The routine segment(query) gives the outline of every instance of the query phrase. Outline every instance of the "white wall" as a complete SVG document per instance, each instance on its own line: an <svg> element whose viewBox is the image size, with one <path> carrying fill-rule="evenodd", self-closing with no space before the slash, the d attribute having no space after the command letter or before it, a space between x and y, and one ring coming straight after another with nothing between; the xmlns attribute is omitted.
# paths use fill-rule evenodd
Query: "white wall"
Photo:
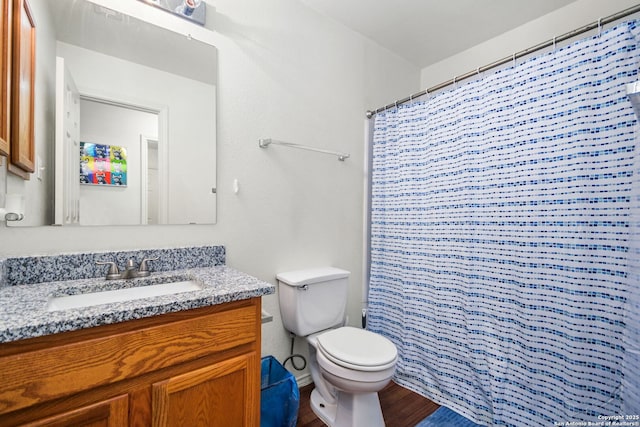
<svg viewBox="0 0 640 427"><path fill-rule="evenodd" d="M211 226L137 226L74 228L68 227L0 228L0 256L102 250L221 244L226 246L228 265L273 283L278 271L324 265L340 266L352 272L349 310L355 324L359 323L362 279L363 167L364 112L419 89L419 70L393 54L308 8L296 0L215 0L216 12L207 17L215 24L219 63L217 172L218 176L218 223ZM280 322L276 295L263 298L264 307L274 315L274 321L263 326L263 352L284 360L289 351L289 340ZM352 157L342 163L332 156L278 147L258 148L258 138L271 137L350 153ZM235 196L231 186L237 177L241 191ZM206 162L199 162L194 167L207 167ZM87 229L93 238L86 239Z"/></svg>
<svg viewBox="0 0 640 427"><path fill-rule="evenodd" d="M564 7L465 51L425 68L421 72L421 87L425 89L450 80L456 76L461 75L531 47L547 41L605 17L611 15L638 4L638 0L578 0ZM593 31L589 34L594 34L598 31Z"/></svg>
<svg viewBox="0 0 640 427"><path fill-rule="evenodd" d="M6 188L7 176L7 158L0 155L0 206L4 206L4 193ZM1 226L1 221L0 224Z"/></svg>

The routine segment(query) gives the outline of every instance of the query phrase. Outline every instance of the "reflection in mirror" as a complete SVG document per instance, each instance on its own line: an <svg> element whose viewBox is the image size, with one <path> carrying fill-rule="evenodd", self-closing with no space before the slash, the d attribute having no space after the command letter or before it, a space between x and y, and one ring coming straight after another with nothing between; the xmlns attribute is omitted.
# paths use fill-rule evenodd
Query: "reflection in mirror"
<svg viewBox="0 0 640 427"><path fill-rule="evenodd" d="M158 212L157 185L151 185L152 197L149 197L149 174L154 172L149 167L149 140L158 141L158 113L134 109L128 106L81 98L80 103L81 118L80 137L80 153L79 198L82 210L79 219L81 224L157 224L166 222L166 214L161 221L155 214L151 219L147 215L147 211ZM158 165L156 160L151 166L158 170ZM157 142L156 149L150 152L157 154ZM167 189L162 189L163 195Z"/></svg>
<svg viewBox="0 0 640 427"><path fill-rule="evenodd" d="M215 47L84 0L57 0L48 4L56 34L56 97L55 224L106 225L151 224L210 224L216 222L216 139L215 108L217 55Z"/></svg>

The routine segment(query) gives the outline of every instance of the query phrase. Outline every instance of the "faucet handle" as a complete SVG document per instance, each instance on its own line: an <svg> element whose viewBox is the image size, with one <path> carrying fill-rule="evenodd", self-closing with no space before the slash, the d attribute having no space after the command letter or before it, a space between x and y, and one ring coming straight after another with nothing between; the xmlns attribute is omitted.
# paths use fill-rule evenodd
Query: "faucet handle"
<svg viewBox="0 0 640 427"><path fill-rule="evenodd" d="M119 279L120 277L120 273L118 268L115 262L105 261L96 261L97 266L98 265L110 265L106 278L108 280Z"/></svg>
<svg viewBox="0 0 640 427"><path fill-rule="evenodd" d="M155 258L144 258L141 262L138 269L138 277L144 277L149 276L150 273L148 269L147 262L152 261L158 260L159 258L157 257Z"/></svg>

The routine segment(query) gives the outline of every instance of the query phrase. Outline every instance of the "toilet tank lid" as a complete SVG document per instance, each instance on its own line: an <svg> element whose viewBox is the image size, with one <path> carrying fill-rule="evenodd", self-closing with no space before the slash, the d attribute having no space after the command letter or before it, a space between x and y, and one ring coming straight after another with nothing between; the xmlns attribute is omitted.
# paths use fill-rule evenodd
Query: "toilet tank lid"
<svg viewBox="0 0 640 427"><path fill-rule="evenodd" d="M331 267L322 267L320 268L313 268L280 273L276 275L277 280L291 286L300 286L337 279L345 278L349 277L350 272L342 269Z"/></svg>

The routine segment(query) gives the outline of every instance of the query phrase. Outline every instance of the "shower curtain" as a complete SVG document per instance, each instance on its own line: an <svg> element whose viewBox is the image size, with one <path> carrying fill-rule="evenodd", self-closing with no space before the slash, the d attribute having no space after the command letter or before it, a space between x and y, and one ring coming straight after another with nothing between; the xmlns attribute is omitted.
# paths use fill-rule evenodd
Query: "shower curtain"
<svg viewBox="0 0 640 427"><path fill-rule="evenodd" d="M526 426L603 421L602 416L639 413L638 402L631 402L624 381L637 385L639 366L626 356L635 337L625 326L637 277L630 273L634 251L631 240L636 119L625 92L625 85L636 80L638 72L637 25L634 21L491 73L437 95L376 114L373 135L371 186L370 284L367 327L392 339L399 351L396 381L480 424Z"/></svg>

